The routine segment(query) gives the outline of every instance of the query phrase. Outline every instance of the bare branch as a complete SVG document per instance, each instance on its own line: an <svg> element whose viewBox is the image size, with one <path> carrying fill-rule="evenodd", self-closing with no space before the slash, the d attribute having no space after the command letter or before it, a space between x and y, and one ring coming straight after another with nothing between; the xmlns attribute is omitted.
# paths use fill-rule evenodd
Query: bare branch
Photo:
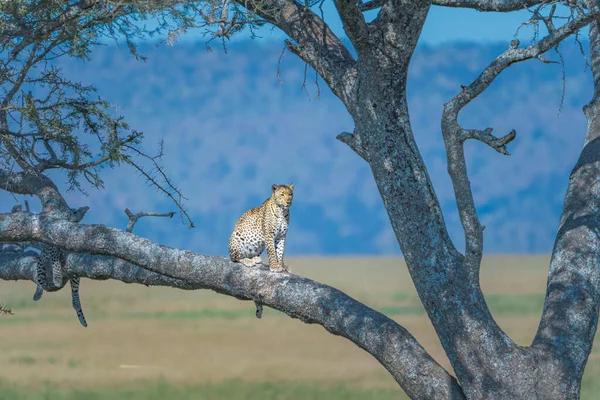
<svg viewBox="0 0 600 400"><path fill-rule="evenodd" d="M14 315L12 309L5 305L1 303L0 304L0 315Z"/></svg>
<svg viewBox="0 0 600 400"><path fill-rule="evenodd" d="M150 161L154 167L153 171L159 175L165 183L165 186L158 182L151 173L136 163L129 157L125 158L125 162L133 167L156 188L174 202L181 212L181 216L185 218L189 224L190 228L194 228L194 224L187 212L184 208L182 203L182 199L186 199L175 185L170 180L157 160L162 159L162 143L161 141L159 155L152 157L137 149L126 144L123 147L130 150L139 156Z"/></svg>
<svg viewBox="0 0 600 400"><path fill-rule="evenodd" d="M42 174L37 174L22 172L12 172L0 170L0 189L17 194L34 195L38 197L42 204L42 208L43 212L49 214L58 213L62 215L70 215L72 211L58 190L55 184L48 178Z"/></svg>
<svg viewBox="0 0 600 400"><path fill-rule="evenodd" d="M558 0L432 0L433 5L456 8L469 8L484 12L505 12L521 10L540 4L550 4L555 2Z"/></svg>
<svg viewBox="0 0 600 400"><path fill-rule="evenodd" d="M478 218L467 173L463 145L465 139L475 139L487 144L502 154L509 154L506 148L506 144L513 140L516 134L514 130L502 138L491 136L492 129L488 127L485 131L475 130L466 130L458 124L458 114L465 106L490 86L496 77L505 69L514 63L533 58L537 58L558 44L564 39L592 21L598 14L593 12L580 16L557 29L555 29L540 41L525 48L518 48L518 41L514 40L506 51L494 60L479 76L475 81L468 86L462 86L462 91L449 102L445 104L442 119L442 131L447 153L448 169L453 185L459 213L465 234L466 247L465 254L467 267L471 273L477 273L480 265L483 249L483 229Z"/></svg>
<svg viewBox="0 0 600 400"><path fill-rule="evenodd" d="M345 337L375 357L393 376L412 399L463 399L464 395L455 379L433 360L411 334L394 321L357 301L336 289L290 273L273 273L266 269L245 267L238 263L231 262L228 257L207 256L159 245L130 233L100 225L85 225L33 214L20 213L16 214L0 214L0 242L36 240L79 254L67 254L66 275L99 279L118 279L128 282L157 285L166 285L188 289L208 289L240 299L256 301L283 312L306 323L317 323L333 334ZM0 280L33 279L34 257L0 253ZM91 256L92 255L115 257L123 261Z"/></svg>
<svg viewBox="0 0 600 400"><path fill-rule="evenodd" d="M457 107L463 107L489 87L495 78L505 69L514 63L537 57L543 54L558 44L564 39L590 23L598 15L595 13L589 13L578 17L562 26L553 33L547 36L538 42L525 48L516 48L512 46L493 61L479 76L473 83L466 88L447 104Z"/></svg>
<svg viewBox="0 0 600 400"><path fill-rule="evenodd" d="M512 141L516 136L516 132L513 128L510 133L506 135L501 138L498 138L492 135L493 128L487 128L484 130L464 130L461 132L462 136L461 141L465 142L464 141L468 139L475 139L480 141L486 144L491 147L498 152L504 155L510 155L505 146Z"/></svg>
<svg viewBox="0 0 600 400"><path fill-rule="evenodd" d="M126 231L128 232L132 232L134 226L138 219L144 217L167 217L172 218L175 214L175 212L165 213L159 214L161 213L155 213L141 212L134 215L127 207L125 212L129 219L129 222Z"/></svg>

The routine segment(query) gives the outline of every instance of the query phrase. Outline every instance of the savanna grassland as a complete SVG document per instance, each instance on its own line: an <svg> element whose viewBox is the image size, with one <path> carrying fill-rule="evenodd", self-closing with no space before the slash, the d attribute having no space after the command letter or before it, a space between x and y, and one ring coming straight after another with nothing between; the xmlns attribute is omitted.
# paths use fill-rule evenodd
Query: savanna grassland
<svg viewBox="0 0 600 400"><path fill-rule="evenodd" d="M40 302L34 303L31 298L35 288L33 282L0 282L0 299L14 310L15 315L0 317L0 399L20 400L55 399L332 399L392 399L405 398L391 376L369 355L344 339L331 335L319 326L305 324L266 307L261 321L255 318L253 304L206 291L187 292L175 289L127 285L119 282L82 280L81 297L89 328L81 327L71 306L69 290L45 294ZM289 258L288 263L294 272L331 285L393 318L407 328L440 363L449 368L448 362L420 303L403 261L396 258ZM545 256L486 256L481 273L482 285L488 304L501 327L519 344L528 345L534 336L542 309L549 258ZM600 346L597 335L594 350L587 364L581 399L595 399L600 390Z"/></svg>

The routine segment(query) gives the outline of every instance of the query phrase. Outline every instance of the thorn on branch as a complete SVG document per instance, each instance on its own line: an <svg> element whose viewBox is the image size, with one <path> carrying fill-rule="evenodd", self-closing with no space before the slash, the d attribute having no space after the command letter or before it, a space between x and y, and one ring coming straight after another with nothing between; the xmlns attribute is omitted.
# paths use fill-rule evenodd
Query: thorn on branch
<svg viewBox="0 0 600 400"><path fill-rule="evenodd" d="M158 213L153 213L141 212L135 215L126 207L125 212L129 219L129 222L126 230L131 233L135 224L139 218L146 217L167 217L172 218L175 214L175 212L163 213L162 214Z"/></svg>

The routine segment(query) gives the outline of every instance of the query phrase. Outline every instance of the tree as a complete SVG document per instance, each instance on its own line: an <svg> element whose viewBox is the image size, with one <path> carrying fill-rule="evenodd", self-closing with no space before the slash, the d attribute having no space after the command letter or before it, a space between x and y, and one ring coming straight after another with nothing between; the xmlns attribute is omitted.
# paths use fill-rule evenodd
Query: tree
<svg viewBox="0 0 600 400"><path fill-rule="evenodd" d="M597 326L600 297L600 267L595 259L600 246L598 211L600 166L600 44L597 1L584 0L565 3L571 12L562 26L555 26L556 1L533 0L333 1L350 42L346 47L314 10L320 2L299 3L293 0L212 0L205 2L167 0L54 2L55 1L8 1L0 5L3 59L0 68L4 97L0 110L2 165L0 180L4 191L38 196L43 210L38 214L16 208L0 217L1 279L32 279L45 291L60 290L69 278L73 286L81 277L213 291L270 306L307 323L318 323L331 333L347 338L376 358L412 399L578 399L580 384ZM335 289L300 276L245 268L224 257L212 257L163 246L128 232L104 226L80 224L87 208L71 209L48 174L52 169L65 172L76 189L82 176L95 187L103 186L97 167L125 163L133 166L181 207L180 194L160 168L159 159L142 153L136 146L142 136L108 112L107 103L89 98L93 90L68 81L44 62L60 56L87 58L90 49L102 36L125 37L133 54L137 54L131 39L149 34L134 23L147 17L159 22L155 32L168 32L168 41L190 28L201 26L217 38L226 38L243 29L271 23L288 35L287 48L315 69L345 106L355 122L355 131L337 136L369 164L415 286L457 377L452 376L430 357L416 339L399 324ZM589 24L591 68L594 79L594 96L583 110L589 122L586 142L570 177L549 271L547 291L540 326L531 346L519 347L498 327L487 306L479 284L484 229L478 219L466 169L463 142L475 138L504 155L516 132L497 138L490 129L465 129L458 124L458 112L484 91L503 70L515 63L534 58L545 62L544 53ZM447 150L448 165L467 245L462 253L451 242L437 197L412 133L405 89L409 63L431 5L505 13L528 7L533 15L529 23L543 25L549 34L525 47L516 40L474 80L445 105L440 127ZM46 246L62 250L64 259L59 265L39 264L39 254L26 248ZM98 140L97 156L77 139L80 130L94 134ZM367 23L364 12L375 11L377 16ZM145 163L158 168L158 174L149 173ZM129 213L132 227L138 216Z"/></svg>

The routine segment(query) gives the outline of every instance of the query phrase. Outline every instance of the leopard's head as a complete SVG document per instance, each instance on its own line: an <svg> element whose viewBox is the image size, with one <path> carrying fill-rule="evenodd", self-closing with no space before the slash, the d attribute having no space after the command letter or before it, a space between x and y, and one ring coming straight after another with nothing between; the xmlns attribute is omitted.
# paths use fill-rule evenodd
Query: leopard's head
<svg viewBox="0 0 600 400"><path fill-rule="evenodd" d="M272 194L271 196L277 205L284 208L288 208L292 205L294 184L286 185L282 185L272 184Z"/></svg>

